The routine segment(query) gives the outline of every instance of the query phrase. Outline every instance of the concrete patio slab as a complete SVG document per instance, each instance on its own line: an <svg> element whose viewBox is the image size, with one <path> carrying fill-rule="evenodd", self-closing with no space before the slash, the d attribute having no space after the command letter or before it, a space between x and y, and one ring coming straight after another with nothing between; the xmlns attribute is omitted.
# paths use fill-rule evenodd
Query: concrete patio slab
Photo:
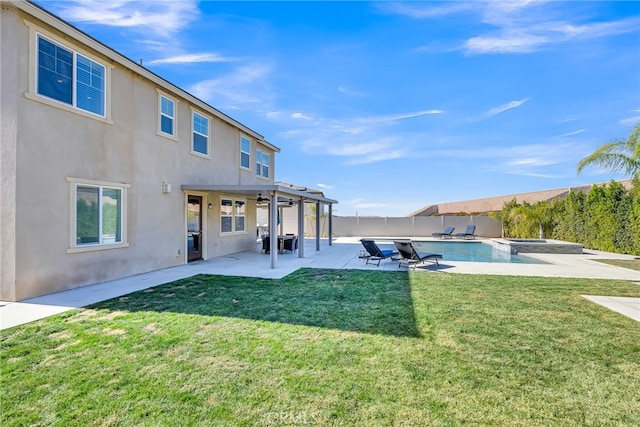
<svg viewBox="0 0 640 427"><path fill-rule="evenodd" d="M0 330L37 320L73 309L198 274L216 274L279 279L303 267L395 271L406 271L406 267L399 268L398 263L388 259L381 262L379 266L367 264L365 259L358 256L363 248L356 237L334 239L330 247L327 239L322 239L320 250L316 252L315 239L305 239L305 258L299 258L296 253L278 254L277 268L271 269L269 256L262 253L260 244L253 250L214 258L101 283L16 302L0 302ZM626 280L640 282L640 272L597 262L596 259L629 259L634 257L595 251L579 255L541 254L527 254L547 262L547 264L515 264L440 260L440 267L430 263L416 269L425 273L494 274L503 275L588 278ZM621 304L628 304L620 300L613 299L602 302L614 310ZM388 243L381 241L379 245L384 249Z"/></svg>

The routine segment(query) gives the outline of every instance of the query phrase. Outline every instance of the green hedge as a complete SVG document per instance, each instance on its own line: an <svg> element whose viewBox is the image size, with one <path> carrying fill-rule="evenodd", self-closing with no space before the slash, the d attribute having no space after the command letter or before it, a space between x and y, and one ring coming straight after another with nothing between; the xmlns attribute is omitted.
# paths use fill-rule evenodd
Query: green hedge
<svg viewBox="0 0 640 427"><path fill-rule="evenodd" d="M543 201L532 204L525 202L521 204L514 200L505 204L502 212L493 215L503 221L505 236L516 238L533 238L544 237L573 242L581 243L587 248L612 252L640 255L640 178L635 178L630 190L614 180L603 186L594 185L588 193L580 192L570 192L565 198L551 201Z"/></svg>

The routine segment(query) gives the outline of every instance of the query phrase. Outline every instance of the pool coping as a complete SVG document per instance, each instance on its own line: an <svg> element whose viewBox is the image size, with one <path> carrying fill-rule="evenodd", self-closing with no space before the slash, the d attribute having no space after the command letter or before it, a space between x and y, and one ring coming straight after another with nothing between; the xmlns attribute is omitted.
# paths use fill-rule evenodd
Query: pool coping
<svg viewBox="0 0 640 427"><path fill-rule="evenodd" d="M584 245L575 243L552 239L515 239L495 238L491 240L491 244L497 249L513 255L536 253L571 254L582 254L584 251Z"/></svg>

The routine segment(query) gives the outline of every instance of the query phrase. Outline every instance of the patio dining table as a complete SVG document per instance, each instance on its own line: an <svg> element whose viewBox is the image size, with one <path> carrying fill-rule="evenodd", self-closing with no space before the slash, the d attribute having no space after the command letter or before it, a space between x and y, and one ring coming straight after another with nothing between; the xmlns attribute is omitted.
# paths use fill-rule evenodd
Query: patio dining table
<svg viewBox="0 0 640 427"><path fill-rule="evenodd" d="M288 234L284 235L278 235L278 253L283 254L284 252L285 241L289 241L293 240L296 236L291 234ZM266 249L264 253L269 253L269 249L270 247L268 243L264 244L262 249ZM269 236L267 235L268 236L263 236L263 240L266 239L267 243L269 240Z"/></svg>

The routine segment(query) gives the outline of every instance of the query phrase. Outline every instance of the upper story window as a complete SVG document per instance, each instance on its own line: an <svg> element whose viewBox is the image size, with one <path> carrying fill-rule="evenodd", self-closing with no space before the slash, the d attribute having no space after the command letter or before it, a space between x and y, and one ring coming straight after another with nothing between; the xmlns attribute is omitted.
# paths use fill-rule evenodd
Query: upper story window
<svg viewBox="0 0 640 427"><path fill-rule="evenodd" d="M193 135L192 140L192 152L206 156L209 156L209 119L206 117L194 111L192 115L192 131Z"/></svg>
<svg viewBox="0 0 640 427"><path fill-rule="evenodd" d="M175 102L171 99L163 95L159 95L160 112L159 115L159 130L161 133L171 137L175 137Z"/></svg>
<svg viewBox="0 0 640 427"><path fill-rule="evenodd" d="M250 148L251 144L249 139L241 135L240 140L240 166L249 169L250 167Z"/></svg>
<svg viewBox="0 0 640 427"><path fill-rule="evenodd" d="M106 67L81 54L66 48L38 34L37 39L37 93L42 96L53 99L81 110L105 117L105 93Z"/></svg>
<svg viewBox="0 0 640 427"><path fill-rule="evenodd" d="M256 151L256 174L263 177L268 178L269 176L269 154L258 149Z"/></svg>

